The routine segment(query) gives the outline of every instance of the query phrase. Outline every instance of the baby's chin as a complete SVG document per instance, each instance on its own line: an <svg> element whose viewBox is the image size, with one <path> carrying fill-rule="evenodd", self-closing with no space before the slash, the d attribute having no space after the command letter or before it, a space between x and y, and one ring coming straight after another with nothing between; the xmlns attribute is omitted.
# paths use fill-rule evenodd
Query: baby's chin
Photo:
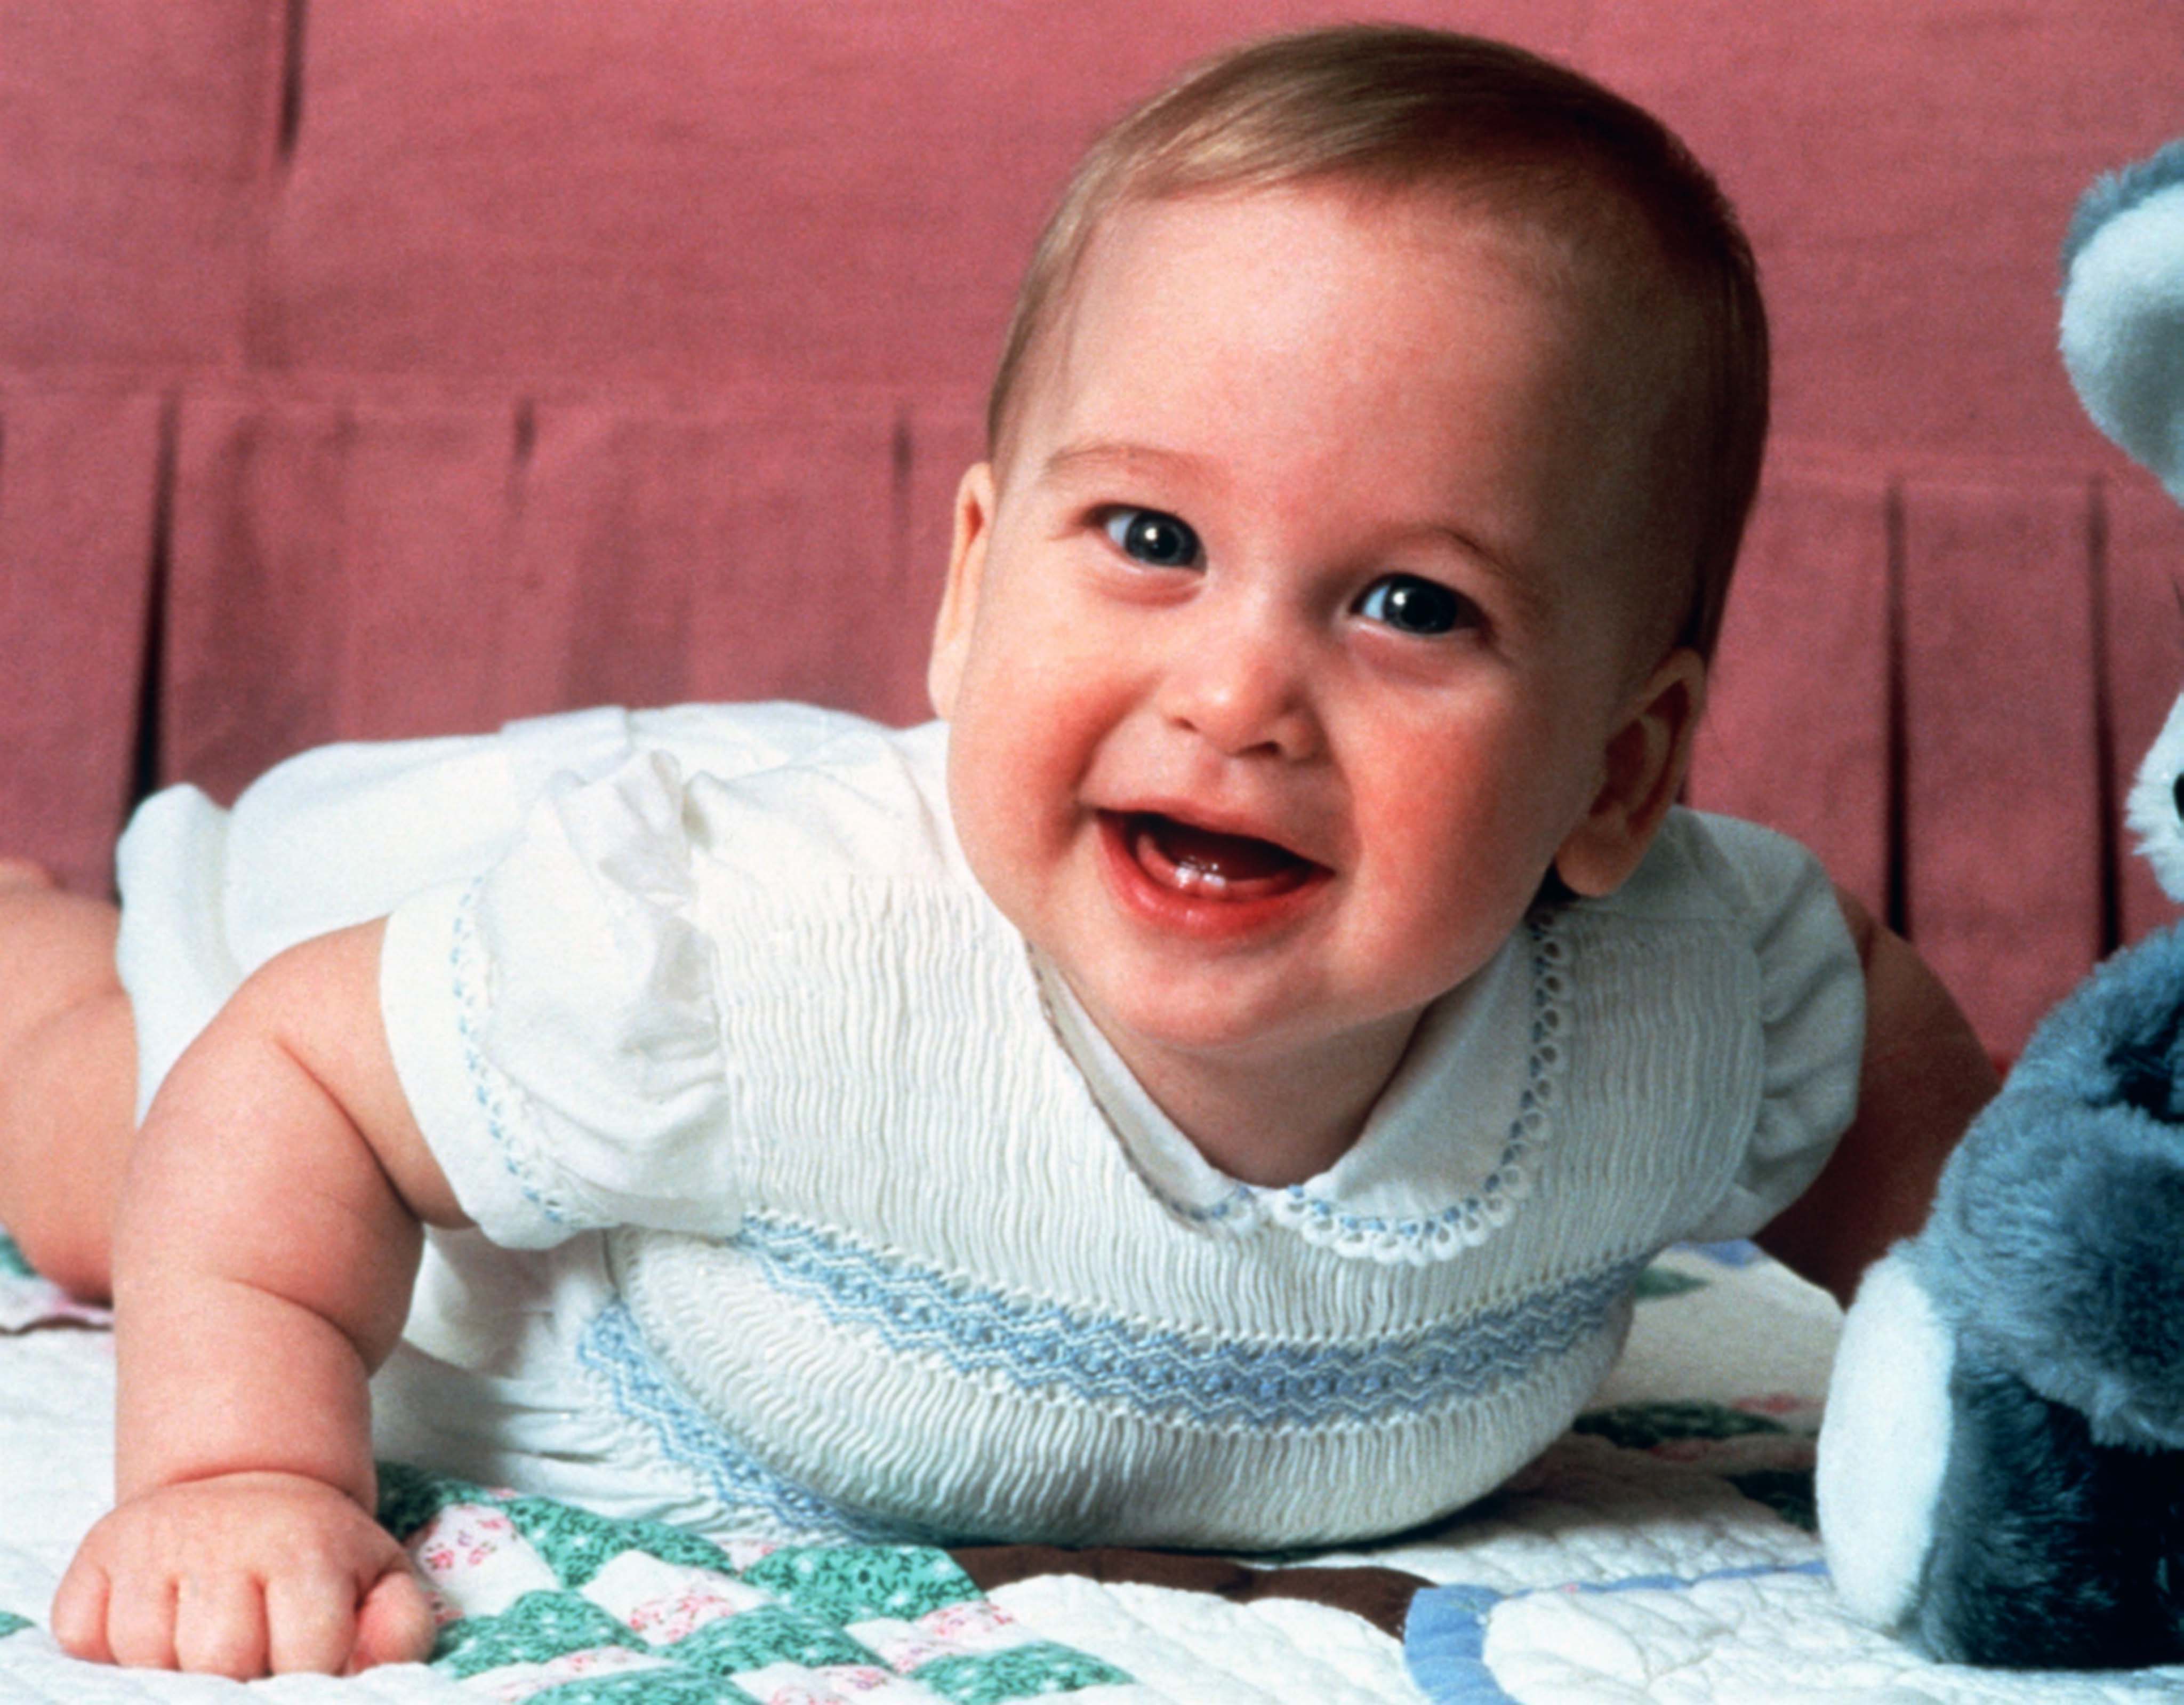
<svg viewBox="0 0 2184 1705"><path fill-rule="evenodd" d="M1073 967L1050 960L1089 1018L1134 1070L1142 1060L1189 1069L1194 1066L1218 1078L1258 1072L1292 1078L1301 1062L1384 1059L1390 1071L1429 1000L1393 1008L1377 998L1367 1003L1320 989L1309 974L1275 963L1187 978L1154 976L1136 967Z"/></svg>

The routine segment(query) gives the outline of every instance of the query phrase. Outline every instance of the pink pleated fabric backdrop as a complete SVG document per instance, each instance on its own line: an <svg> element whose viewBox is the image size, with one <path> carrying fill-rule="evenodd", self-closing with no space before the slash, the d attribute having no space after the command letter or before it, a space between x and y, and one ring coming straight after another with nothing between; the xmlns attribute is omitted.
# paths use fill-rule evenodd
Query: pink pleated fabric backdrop
<svg viewBox="0 0 2184 1705"><path fill-rule="evenodd" d="M1061 178L1095 127L1194 56L1246 36L1343 15L1302 0L944 0L503 1L489 8L426 0L0 0L0 840L98 888L131 796L181 777L226 796L280 756L321 740L458 731L577 703L789 695L914 719L956 478L979 449L978 407L1019 270ZM2114 831L2114 793L2184 677L2184 631L2169 585L2184 568L2184 522L2081 418L2053 354L2057 245L2085 184L2184 130L2184 20L2173 0L1408 0L1372 13L1490 31L1568 59L1659 110L1716 169L1742 209L1765 270L1778 332L1778 441L1724 649L1693 797L1804 834L1847 883L1906 924L2003 1051L2107 944L2170 915Z"/></svg>

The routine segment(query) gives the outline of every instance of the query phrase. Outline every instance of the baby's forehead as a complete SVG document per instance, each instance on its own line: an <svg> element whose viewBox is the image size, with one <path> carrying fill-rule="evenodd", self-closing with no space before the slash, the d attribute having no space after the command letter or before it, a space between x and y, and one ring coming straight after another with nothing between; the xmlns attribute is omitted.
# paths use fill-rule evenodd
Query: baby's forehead
<svg viewBox="0 0 2184 1705"><path fill-rule="evenodd" d="M1232 462L1226 474L1263 478L1306 433L1269 439L1229 434L1223 408L1251 411L1266 397L1329 403L1356 443L1368 445L1390 491L1422 489L1397 469L1474 467L1483 407L1524 443L1546 434L1527 457L1502 492L1527 488L1536 469L1597 515L1627 515L1635 487L1655 481L1647 445L1663 418L1663 395L1680 388L1663 369L1659 349L1677 341L1665 326L1646 256L1612 230L1572 233L1573 219L1540 216L1521 199L1455 190L1316 183L1141 198L1112 210L1089 237L1049 325L1048 341L1022 369L1022 427L1013 445L1038 459L1000 474L1050 472L1052 454L1086 438L1131 443L1191 439L1193 423L1212 423L1210 442L1242 451L1273 445L1273 463ZM1344 414L1346 390L1292 385L1298 362L1343 370L1356 349L1363 385L1387 385L1385 410ZM1418 352L1413 367L1386 364L1390 319ZM1330 281L1322 292L1296 282L1318 267ZM1429 395L1442 398L1450 410L1409 406Z"/></svg>
<svg viewBox="0 0 2184 1705"><path fill-rule="evenodd" d="M1427 368L1442 365L1434 346L1503 349L1552 381L1555 440L1585 439L1591 477L1630 465L1630 445L1650 432L1674 376L1660 372L1661 315L1629 312L1640 291L1612 275L1613 256L1504 199L1443 190L1311 182L1139 198L1111 209L1086 242L1039 337L1020 364L1009 429L994 445L996 475L1006 488L1034 470L1019 454L1037 443L1042 455L1080 437L1135 437L1139 421L1156 440L1206 394L1209 376L1235 409L1255 409L1263 383L1280 392L1294 364L1387 374L1386 348L1409 327L1431 326L1417 353ZM1396 406L1395 417L1370 412L1347 429L1368 440L1384 418L1400 454L1455 454L1468 422ZM1284 268L1253 288L1248 277L1260 264ZM1290 287L1326 268L1326 289ZM1187 398L1176 361L1195 376Z"/></svg>
<svg viewBox="0 0 2184 1705"><path fill-rule="evenodd" d="M1400 265L1407 252L1420 290L1470 286L1481 272L1552 309L1557 337L1574 337L1605 358L1623 365L1658 348L1662 316L1677 317L1681 304L1640 216L1605 193L1532 195L1498 181L1453 180L1422 186L1392 186L1333 178L1124 198L1106 210L1089 232L1051 308L1045 342L1056 350L1066 345L1084 301L1134 259L1139 243L1189 242L1195 225L1211 225L1256 206L1299 198L1340 203L1353 217L1321 230ZM1384 242L1392 231L1438 229L1471 239L1462 242L1423 242L1410 250ZM1052 383L1054 364L1035 361L1025 376L1032 387ZM1179 314L1192 305L1173 293L1190 286L1171 280L1169 307ZM1265 257L1270 267L1292 263L1295 258L1276 251Z"/></svg>

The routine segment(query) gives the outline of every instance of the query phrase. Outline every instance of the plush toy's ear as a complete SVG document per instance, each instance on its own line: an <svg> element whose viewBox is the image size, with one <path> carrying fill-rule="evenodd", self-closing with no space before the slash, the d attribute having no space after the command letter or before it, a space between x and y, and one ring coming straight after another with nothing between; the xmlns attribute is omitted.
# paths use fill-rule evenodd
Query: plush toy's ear
<svg viewBox="0 0 2184 1705"><path fill-rule="evenodd" d="M2081 199L2064 245L2060 348L2071 379L2090 416L2118 445L2158 475L2170 494L2184 503L2184 139L2095 184ZM2184 903L2184 699L2181 699L2140 769L2126 804L2127 819L2165 892Z"/></svg>
<svg viewBox="0 0 2184 1705"><path fill-rule="evenodd" d="M2170 494L2184 503L2184 141L2178 141L2145 160L2095 184L2081 202L2065 245L2061 343L2064 361L2087 413L2106 434L2160 477Z"/></svg>

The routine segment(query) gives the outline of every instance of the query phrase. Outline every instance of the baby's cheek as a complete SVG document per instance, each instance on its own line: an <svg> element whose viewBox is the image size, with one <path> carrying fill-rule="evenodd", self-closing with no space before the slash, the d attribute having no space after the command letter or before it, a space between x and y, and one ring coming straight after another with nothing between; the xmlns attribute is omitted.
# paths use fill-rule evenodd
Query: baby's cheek
<svg viewBox="0 0 2184 1705"><path fill-rule="evenodd" d="M1372 877L1357 896L1367 938L1381 960L1380 974L1405 993L1429 1000L1460 983L1486 962L1518 928L1537 895L1552 855L1544 835L1496 811L1451 811L1447 801L1423 788L1408 802L1391 802L1377 822L1365 826L1368 851L1360 867Z"/></svg>
<svg viewBox="0 0 2184 1705"><path fill-rule="evenodd" d="M1037 939L1034 903L1045 872L1059 856L1061 829L1050 788L1043 784L1039 755L1004 738L990 738L997 730L963 726L950 754L950 799L954 826L970 868L983 890L1019 930Z"/></svg>

